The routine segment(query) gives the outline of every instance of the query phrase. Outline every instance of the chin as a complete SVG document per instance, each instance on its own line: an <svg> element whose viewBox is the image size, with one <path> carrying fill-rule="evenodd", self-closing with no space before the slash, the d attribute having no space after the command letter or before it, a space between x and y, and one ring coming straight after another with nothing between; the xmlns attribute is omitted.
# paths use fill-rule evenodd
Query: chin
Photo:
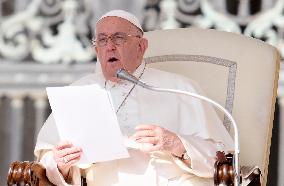
<svg viewBox="0 0 284 186"><path fill-rule="evenodd" d="M108 79L106 79L113 82L117 82L116 83L120 80L119 79L115 77L111 77Z"/></svg>
<svg viewBox="0 0 284 186"><path fill-rule="evenodd" d="M106 73L103 73L106 80L111 80L109 81L117 82L118 81L116 75L117 70L115 71L110 71L112 72L107 71Z"/></svg>

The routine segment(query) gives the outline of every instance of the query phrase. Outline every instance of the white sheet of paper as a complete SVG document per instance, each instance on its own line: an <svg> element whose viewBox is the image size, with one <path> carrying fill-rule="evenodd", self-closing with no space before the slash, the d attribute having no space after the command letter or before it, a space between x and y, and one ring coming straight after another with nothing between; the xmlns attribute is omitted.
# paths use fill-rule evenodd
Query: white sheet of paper
<svg viewBox="0 0 284 186"><path fill-rule="evenodd" d="M123 137L119 127L118 121L112 104L110 93L96 85L85 85L83 86L50 87L46 88L49 101L60 136L63 140L67 140L80 147L83 149L83 154L79 163L80 164L86 164L111 160L130 157L127 150L123 143Z"/></svg>

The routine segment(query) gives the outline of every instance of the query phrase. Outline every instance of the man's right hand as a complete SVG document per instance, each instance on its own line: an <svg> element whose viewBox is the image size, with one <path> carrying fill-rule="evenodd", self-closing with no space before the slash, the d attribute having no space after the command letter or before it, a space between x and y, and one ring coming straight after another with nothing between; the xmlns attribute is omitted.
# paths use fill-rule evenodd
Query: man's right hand
<svg viewBox="0 0 284 186"><path fill-rule="evenodd" d="M59 143L52 149L54 158L57 164L57 166L59 170L64 178L66 180L68 176L70 168L76 163L80 160L82 153L82 149L78 147L76 147L71 143L67 141L63 141Z"/></svg>

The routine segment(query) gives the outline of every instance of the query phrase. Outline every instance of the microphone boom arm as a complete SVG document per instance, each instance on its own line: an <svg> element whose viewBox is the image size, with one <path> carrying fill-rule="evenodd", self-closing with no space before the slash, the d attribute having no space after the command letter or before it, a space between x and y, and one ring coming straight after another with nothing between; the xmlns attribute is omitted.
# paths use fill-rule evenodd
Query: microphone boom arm
<svg viewBox="0 0 284 186"><path fill-rule="evenodd" d="M143 82L139 81L136 77L130 74L123 69L120 69L117 73L117 77L120 79L126 80L138 85L142 87L152 91L163 92L171 93L180 94L193 97L210 103L225 114L228 118L232 124L234 129L234 139L235 147L234 152L235 150L235 155L233 163L235 179L234 180L234 184L235 186L239 186L240 184L240 173L239 156L240 152L239 147L239 135L237 125L234 119L230 113L222 106L218 103L214 101L213 100L201 95L185 91L173 89L160 88L148 85Z"/></svg>

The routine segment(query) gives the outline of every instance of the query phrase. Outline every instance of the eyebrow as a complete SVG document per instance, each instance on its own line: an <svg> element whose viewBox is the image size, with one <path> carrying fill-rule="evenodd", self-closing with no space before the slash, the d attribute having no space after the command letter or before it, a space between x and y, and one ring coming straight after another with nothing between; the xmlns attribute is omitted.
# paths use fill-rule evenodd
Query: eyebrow
<svg viewBox="0 0 284 186"><path fill-rule="evenodd" d="M107 34L103 33L98 34L98 37L102 37L103 36L107 37Z"/></svg>

